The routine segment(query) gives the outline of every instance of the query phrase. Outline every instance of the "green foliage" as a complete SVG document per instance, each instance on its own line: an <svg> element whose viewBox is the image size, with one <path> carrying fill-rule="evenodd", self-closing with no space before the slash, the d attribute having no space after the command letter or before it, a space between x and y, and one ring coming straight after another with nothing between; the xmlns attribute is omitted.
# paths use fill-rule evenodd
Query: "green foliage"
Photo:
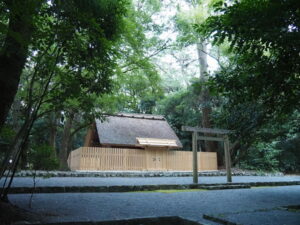
<svg viewBox="0 0 300 225"><path fill-rule="evenodd" d="M37 86L32 88L38 89L41 81L48 82L50 78L51 83L47 91L47 109L52 108L57 109L62 108L67 109L74 108L78 110L89 111L93 108L97 97L104 93L108 93L111 89L111 82L110 78L114 72L115 64L117 53L116 49L117 43L117 39L122 32L123 17L127 6L127 1L108 1L95 0L85 4L81 1L71 1L66 4L65 1L53 1L52 4L44 4L37 20L36 29L34 35L32 48L31 63L35 62L36 66L37 76L43 79L37 80L32 77ZM81 7L79 11L77 7Z"/></svg>
<svg viewBox="0 0 300 225"><path fill-rule="evenodd" d="M265 142L260 142L252 147L246 150L247 152L243 154L243 156L240 160L239 166L246 169L261 170L268 171L279 170L283 172L290 173L300 172L300 154L299 150L300 144L300 138L298 134L296 136L288 138L279 138L282 140L269 144Z"/></svg>
<svg viewBox="0 0 300 225"><path fill-rule="evenodd" d="M94 116L100 114L100 109L108 109L99 104L98 109L96 104L100 102L103 95L110 92L112 88L111 76L114 74L116 65L118 41L123 29L123 18L128 6L128 1L110 1L94 0L85 5L82 1L71 1L69 2L52 0L44 2L39 12L35 17L34 26L35 27L30 47L30 53L28 57L28 62L21 78L21 82L17 97L22 101L23 114L27 120L29 115L34 120L51 112L65 111L66 115L71 112L84 114L83 118L88 121Z"/></svg>
<svg viewBox="0 0 300 225"><path fill-rule="evenodd" d="M0 155L0 161L2 161L5 153L8 151L11 144L15 136L15 132L10 126L6 125L5 126L4 125L0 131L0 150L1 148Z"/></svg>
<svg viewBox="0 0 300 225"><path fill-rule="evenodd" d="M232 141L238 140L244 144L250 144L256 141L256 139L262 136L258 135L258 130L263 126L264 118L264 107L261 105L254 102L247 102L235 105L230 104L226 98L223 98L217 110L214 115L214 121L217 127L224 127L231 130L236 131L231 136Z"/></svg>
<svg viewBox="0 0 300 225"><path fill-rule="evenodd" d="M118 44L118 39L122 31L123 17L125 13L127 5L127 1L108 1L94 0L83 6L83 1L71 1L66 4L65 1L55 1L44 3L36 19L35 28L27 67L23 74L22 83L19 93L27 108L40 105L39 110L39 114L43 114L51 111L57 111L62 110L76 112L82 111L88 114L95 113L95 104L102 95L111 91L111 76L113 75L116 64L117 53L116 48Z"/></svg>
<svg viewBox="0 0 300 225"><path fill-rule="evenodd" d="M278 147L281 151L279 157L278 156L280 170L286 172L300 172L300 150L299 152L300 144L300 138L299 134L293 138L289 138L281 141L278 143Z"/></svg>
<svg viewBox="0 0 300 225"><path fill-rule="evenodd" d="M165 98L158 103L158 113L162 114L167 120L174 130L180 139L183 145L183 149L187 150L191 150L191 138L190 134L181 130L182 125L193 126L197 126L201 117L198 100L198 96L191 87L189 89L178 92L171 95Z"/></svg>
<svg viewBox="0 0 300 225"><path fill-rule="evenodd" d="M10 127L6 125L6 126L3 127L0 132L0 144L1 146L5 145L9 145L13 140L15 133L15 131Z"/></svg>
<svg viewBox="0 0 300 225"><path fill-rule="evenodd" d="M124 20L124 31L121 35L120 41L118 65L117 65L113 88L113 93L115 97L112 101L115 101L115 107L118 111L142 113L151 113L155 110L156 102L163 96L160 76L152 61L152 57L159 53L164 47L158 37L161 28L153 22L152 17L160 9L160 2L155 0L153 1L137 1L135 4L128 8L128 15ZM147 35L147 33L151 33L151 35Z"/></svg>
<svg viewBox="0 0 300 225"><path fill-rule="evenodd" d="M248 168L269 170L280 169L284 171L295 170L298 157L294 150L298 144L296 140L291 141L290 136L294 137L296 132L299 128L298 117L300 90L299 74L300 68L300 41L299 37L300 17L300 5L298 0L279 1L241 0L227 4L221 1L215 3L213 16L208 17L203 24L198 24L194 26L198 33L212 40L214 45L220 46L229 43L228 63L219 70L207 83L213 93L222 97L224 101L218 112L216 123L222 126L237 131L230 137L233 141L238 140L240 145L238 150L234 150L233 155L237 162L240 161L241 165Z"/></svg>
<svg viewBox="0 0 300 225"><path fill-rule="evenodd" d="M40 3L41 8L36 8L31 24L29 54L24 55L24 61L27 56L26 67L23 71L17 97L22 103L20 108L22 112L20 118L22 122L16 137L18 141L14 142L11 148L11 152L20 152L25 150L28 144L39 146L48 142L54 146L56 131L51 126L51 138L47 138L47 132L30 136L31 132L36 130L35 122L45 124L43 119L51 113L64 115L69 121L68 132L64 132L64 146L68 146L70 137L83 127L89 125L94 118L102 113L108 107L102 107L102 97L106 94L111 93L112 87L112 77L116 69L116 61L119 56L118 51L120 37L123 31L123 22L130 1L125 0L117 1L92 0L88 2L78 0L62 1L58 0L44 1L31 0ZM48 149L42 146L41 150L34 148L32 154L33 165L37 169L51 168L55 164L48 154ZM49 165L45 162L38 164L37 158L44 156L49 161ZM73 129L72 124L78 125ZM65 153L69 150L64 147ZM75 122L71 121L74 117Z"/></svg>
<svg viewBox="0 0 300 225"><path fill-rule="evenodd" d="M240 159L240 163L239 164L241 168L253 170L274 171L279 169L279 162L278 158L280 154L280 150L276 149L276 143L266 144L268 143L258 143L258 144L246 150L247 152L244 158Z"/></svg>
<svg viewBox="0 0 300 225"><path fill-rule="evenodd" d="M34 146L45 145L49 142L50 130L50 125L52 124L49 124L50 122L47 117L44 117L37 119L33 125L29 139L30 143L29 142L29 146ZM57 129L59 132L62 126L58 126ZM30 147L29 150L30 152Z"/></svg>
<svg viewBox="0 0 300 225"><path fill-rule="evenodd" d="M147 74L140 70L132 72L128 74L119 74L117 82L118 82L117 91L117 100L116 104L119 111L142 113L152 113L156 105L156 101L157 101L161 98L163 94L159 76L157 73L153 73Z"/></svg>
<svg viewBox="0 0 300 225"><path fill-rule="evenodd" d="M6 6L4 2L0 2L0 43L3 43L7 33L8 18L9 14L8 14Z"/></svg>
<svg viewBox="0 0 300 225"><path fill-rule="evenodd" d="M226 124L230 129L234 129L235 133L231 135L231 139L233 142L237 140L239 143L240 148L232 150L232 161L243 168L251 169L272 170L280 170L284 172L292 171L296 172L299 169L297 165L299 158L297 151L298 147L297 136L299 132L299 114L297 110L292 114L274 118L266 122L262 120L263 116L262 107L254 104L243 104L231 108L222 106L220 113L215 118L215 122L218 124Z"/></svg>
<svg viewBox="0 0 300 225"><path fill-rule="evenodd" d="M49 113L54 113L57 121L57 144L62 142L63 124L59 123L59 117L67 118L74 117L70 133L74 138L71 148L81 147L85 131L80 129L102 114L120 111L142 113L159 113L164 115L181 140L186 150L191 149L191 134L181 131L181 125L198 126L201 119L201 105L199 97L204 89L210 87L209 93L214 95L208 103L214 109L211 118L214 127L226 128L237 131L230 137L232 142L239 140L240 148L232 151L234 163L248 169L299 171L300 160L299 151L299 100L300 95L299 32L299 2L295 0L279 1L241 0L225 5L222 0L204 1L187 1L192 9L188 13L178 7L178 12L175 17L175 28L178 33L176 42L169 53L180 65L180 72L172 63L158 62L160 69L169 76L162 80L153 59L168 47L168 43L159 39L165 30L153 20L164 3L158 0L137 0L132 4L126 0L90 0L72 0L68 1L53 0L44 2L33 19L32 35L27 63L22 75L17 99L20 103L20 114L13 119L18 118L20 124L36 109L37 114L29 137L30 161L34 169L54 169L58 166L54 156L55 151L45 144L49 142ZM220 71L206 83L190 80L199 72L190 50L183 49L204 40L203 37L210 37L218 47L208 51L222 64ZM7 34L8 14L6 3L0 2L0 41L2 44ZM0 149L8 148L14 134L12 129L5 127L0 134ZM216 11L206 20L212 6ZM226 60L220 59L219 52L226 54ZM204 24L192 26L195 23L202 23L205 18Z"/></svg>
<svg viewBox="0 0 300 225"><path fill-rule="evenodd" d="M299 1L295 0L283 1L276 1L268 0L264 1L256 0L244 0L235 2L229 6L218 7L215 9L216 15L208 18L204 24L200 25L196 25L197 29L201 34L212 37L214 44L218 45L228 41L230 44L232 52L236 55L235 59L235 66L221 70L213 79L219 92L229 97L233 105L243 102L258 102L266 107L265 116L272 117L277 113L289 113L299 106L298 103L300 86L299 77L300 66L299 61L300 41L299 37L300 17L300 6Z"/></svg>
<svg viewBox="0 0 300 225"><path fill-rule="evenodd" d="M54 170L58 168L58 161L54 155L53 152L54 152L52 148L49 146L45 145L41 145L39 146L34 146L31 150L29 156L29 162L34 170Z"/></svg>

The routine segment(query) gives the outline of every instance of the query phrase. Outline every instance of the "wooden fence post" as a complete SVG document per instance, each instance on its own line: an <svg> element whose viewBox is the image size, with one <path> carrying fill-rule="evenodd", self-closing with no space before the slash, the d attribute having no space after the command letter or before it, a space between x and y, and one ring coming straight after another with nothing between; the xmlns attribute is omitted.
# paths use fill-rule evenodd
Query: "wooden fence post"
<svg viewBox="0 0 300 225"><path fill-rule="evenodd" d="M193 182L194 184L198 184L198 165L197 148L197 132L193 132L192 138L192 142L193 158Z"/></svg>

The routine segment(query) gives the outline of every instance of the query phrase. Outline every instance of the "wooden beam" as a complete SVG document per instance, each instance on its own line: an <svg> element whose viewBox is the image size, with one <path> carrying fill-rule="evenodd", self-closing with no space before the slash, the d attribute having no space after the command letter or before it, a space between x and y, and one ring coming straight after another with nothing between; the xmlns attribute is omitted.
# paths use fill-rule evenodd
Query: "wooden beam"
<svg viewBox="0 0 300 225"><path fill-rule="evenodd" d="M225 159L226 170L227 178L227 182L232 182L231 167L231 163L229 145L229 139L227 135L224 138L224 143Z"/></svg>
<svg viewBox="0 0 300 225"><path fill-rule="evenodd" d="M194 127L186 126L182 126L182 131L199 132L203 133L218 134L228 134L234 132L230 130L229 130L214 128L208 128Z"/></svg>
<svg viewBox="0 0 300 225"><path fill-rule="evenodd" d="M200 140L215 141L224 141L224 139L222 138L216 137L202 136L198 136L198 138L196 139Z"/></svg>
<svg viewBox="0 0 300 225"><path fill-rule="evenodd" d="M194 184L198 184L198 166L197 149L197 132L193 132L192 138L192 142L193 158L193 182Z"/></svg>

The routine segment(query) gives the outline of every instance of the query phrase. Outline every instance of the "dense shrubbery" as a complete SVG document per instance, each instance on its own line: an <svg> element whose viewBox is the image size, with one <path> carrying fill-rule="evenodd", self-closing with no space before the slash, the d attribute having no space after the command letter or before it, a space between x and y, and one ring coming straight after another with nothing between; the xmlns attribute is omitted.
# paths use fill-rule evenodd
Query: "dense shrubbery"
<svg viewBox="0 0 300 225"><path fill-rule="evenodd" d="M260 143L255 146L251 147L245 151L247 151L244 158L240 161L239 165L241 168L253 170L258 170L271 171L278 170L279 168L279 162L278 157L280 154L280 150L275 148L276 144L275 143L269 144L264 143Z"/></svg>
<svg viewBox="0 0 300 225"><path fill-rule="evenodd" d="M300 172L300 136L298 136L294 138L281 141L278 145L278 148L282 150L281 151L278 158L279 158L279 169L285 172Z"/></svg>
<svg viewBox="0 0 300 225"><path fill-rule="evenodd" d="M258 170L275 171L275 170L287 173L300 172L300 137L298 136L293 138L280 141L269 144L264 143L260 143L253 147L250 147L244 157L239 163L238 167L245 169Z"/></svg>

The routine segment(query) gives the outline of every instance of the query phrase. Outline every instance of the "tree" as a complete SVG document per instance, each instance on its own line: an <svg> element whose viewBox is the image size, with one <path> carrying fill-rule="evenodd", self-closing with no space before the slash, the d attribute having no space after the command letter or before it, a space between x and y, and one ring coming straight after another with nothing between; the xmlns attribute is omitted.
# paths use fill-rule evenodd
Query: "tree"
<svg viewBox="0 0 300 225"><path fill-rule="evenodd" d="M119 35L123 16L126 9L126 1L105 2L107 1L91 1L91 5L89 4L85 5L83 1L72 1L67 3L54 0L51 4L47 2L42 5L35 23L37 27L32 37L32 43L27 68L24 72L24 79L20 92L25 110L25 115L24 122L16 136L11 148L10 154L6 159L6 164L1 171L1 177L7 167L9 158L13 158L13 173L14 173L22 151L27 141L33 125L36 119L49 113L64 109L67 104L82 110L88 114L95 112L95 98L110 91L111 87L110 81L115 63L115 58L116 52L114 48ZM6 190L1 197L6 198L7 192ZM85 10L78 11L78 6Z"/></svg>
<svg viewBox="0 0 300 225"><path fill-rule="evenodd" d="M1 27L0 29L1 33L6 33L1 38L0 61L0 93L1 97L0 102L0 129L1 129L5 121L17 90L22 70L23 70L27 57L29 44L31 40L34 27L35 16L41 5L42 1L36 0L13 0L11 1L3 1L0 3L1 13Z"/></svg>
<svg viewBox="0 0 300 225"><path fill-rule="evenodd" d="M176 17L176 23L177 27L180 32L178 39L178 43L183 47L194 45L196 46L198 66L199 68L199 79L202 84L201 86L201 90L199 94L199 100L202 114L201 121L200 125L204 127L211 128L212 126L212 103L211 96L208 89L205 84L205 82L208 78L208 65L207 61L208 49L208 43L205 36L201 35L194 30L193 24L197 22L200 23L207 17L209 10L209 6L211 1L191 1L189 3L191 8L188 13L186 12L179 12ZM206 141L205 150L208 151L216 151L217 147L216 142Z"/></svg>
<svg viewBox="0 0 300 225"><path fill-rule="evenodd" d="M239 140L233 147L232 154L237 160L247 154L247 149L252 145L261 144L261 131L271 124L277 123L290 114L299 109L299 76L299 54L300 46L299 35L300 15L299 10L300 6L298 1L291 0L287 1L273 1L244 0L232 2L228 5L222 1L217 2L214 7L214 14L208 18L203 24L196 24L195 27L198 32L208 38L212 39L214 44L218 46L225 43L229 43L229 50L231 54L229 58L230 66L223 67L208 82L212 91L226 98L226 104L223 108L223 123L227 124L227 128L235 130L234 139Z"/></svg>
<svg viewBox="0 0 300 225"><path fill-rule="evenodd" d="M115 107L117 111L141 113L152 113L155 108L156 102L163 96L160 76L153 62L153 58L167 48L167 42L162 41L158 38L162 28L154 23L152 17L159 12L160 6L160 1L134 1L134 4L128 9L128 15L125 19L124 24L124 31L121 35L120 42L120 52L121 56L118 61L118 65L114 82Z"/></svg>
<svg viewBox="0 0 300 225"><path fill-rule="evenodd" d="M232 105L244 102L256 102L265 106L264 117L271 118L282 113L289 113L299 107L298 100L300 95L299 91L300 86L299 77L300 65L299 61L300 41L299 37L300 15L300 5L298 0L278 1L243 0L234 2L231 6L219 4L215 5L215 15L208 18L204 24L200 25L196 25L198 31L202 34L213 38L213 43L218 45L226 41L230 42L231 50L236 56L236 61L235 66L220 71L213 79L214 87L228 97Z"/></svg>
<svg viewBox="0 0 300 225"><path fill-rule="evenodd" d="M198 99L199 94L192 85L186 90L178 91L178 92L171 94L163 99L158 103L158 113L162 114L167 120L178 136L181 141L183 145L183 150L192 150L192 145L191 141L190 134L181 130L182 125L197 126L201 118L201 114L198 107L199 104Z"/></svg>
<svg viewBox="0 0 300 225"><path fill-rule="evenodd" d="M156 71L148 71L148 73L140 69L136 69L135 71L131 71L130 73L120 74L118 76L115 93L116 93L116 100L115 98L116 105L116 109L119 111L141 113L146 113L153 114L157 101L162 98L163 94L159 76Z"/></svg>
<svg viewBox="0 0 300 225"><path fill-rule="evenodd" d="M80 0L61 1L57 0L48 1L28 0L14 0L12 1L4 1L0 4L1 10L5 15L2 22L1 30L7 34L2 39L3 44L1 45L0 56L0 80L1 96L3 96L0 101L1 105L0 114L0 129L4 123L13 100L18 88L20 77L28 55L28 50L35 30L40 26L38 19L41 14L55 15L63 20L69 18L69 25L81 32L84 30L84 26L88 23L87 18L91 18L91 15L103 19L99 20L89 21L90 22L98 23L98 28L89 32L98 32L101 28L105 37L109 39L115 35L115 31L118 25L115 23L123 14L127 4L127 0L121 1L116 1L92 0L87 2ZM42 5L52 5L47 12L43 11ZM41 42L44 37L39 37ZM109 14L104 12L110 11Z"/></svg>

